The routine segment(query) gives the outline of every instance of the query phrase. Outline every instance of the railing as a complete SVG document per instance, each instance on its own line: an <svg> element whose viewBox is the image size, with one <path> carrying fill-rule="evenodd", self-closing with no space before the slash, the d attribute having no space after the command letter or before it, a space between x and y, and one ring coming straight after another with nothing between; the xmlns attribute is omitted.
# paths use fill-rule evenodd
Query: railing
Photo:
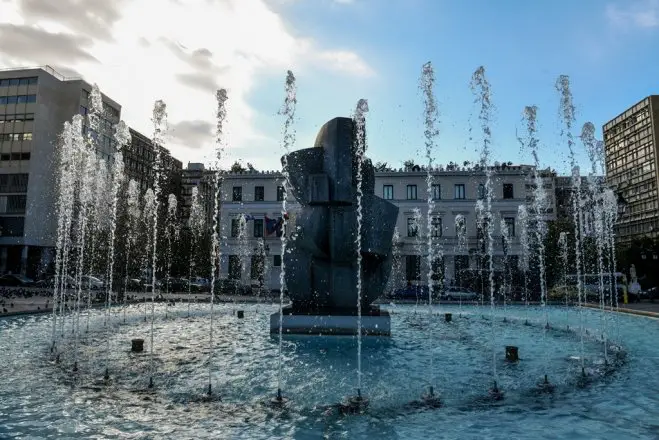
<svg viewBox="0 0 659 440"><path fill-rule="evenodd" d="M0 69L0 72L8 71L21 70L34 70L39 69L43 70L56 78L61 81L69 81L82 80L82 77L67 77L62 74L58 72L49 65L43 65L41 66L17 67L6 68Z"/></svg>

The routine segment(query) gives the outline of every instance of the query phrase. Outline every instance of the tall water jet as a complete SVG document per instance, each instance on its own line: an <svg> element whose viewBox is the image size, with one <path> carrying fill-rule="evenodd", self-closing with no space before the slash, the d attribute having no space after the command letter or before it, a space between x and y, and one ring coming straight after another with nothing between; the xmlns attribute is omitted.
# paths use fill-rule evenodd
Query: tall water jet
<svg viewBox="0 0 659 440"><path fill-rule="evenodd" d="M419 261L414 274L415 279L420 279L420 267L421 257L423 253L424 244L421 238L422 215L421 211L418 207L414 207L412 211L412 223L411 225L414 236L414 252L416 257L418 255ZM415 294L416 300L414 312L416 314L419 303L419 287L415 285Z"/></svg>
<svg viewBox="0 0 659 440"><path fill-rule="evenodd" d="M454 224L457 237L455 251L457 255L463 255L467 253L467 237L466 220L463 214L457 214L455 217ZM462 309L462 294L459 297L459 306L460 312Z"/></svg>
<svg viewBox="0 0 659 440"><path fill-rule="evenodd" d="M356 182L357 220L356 248L357 258L357 345L358 350L357 355L357 399L362 399L361 389L362 387L362 367L361 362L362 340L362 265L363 261L362 252L362 240L363 206L362 202L363 194L363 171L364 157L366 149L366 136L365 117L369 109L366 99L360 99L357 104L353 119L355 126L356 137L355 141L356 145L356 149L355 156L357 168Z"/></svg>
<svg viewBox="0 0 659 440"><path fill-rule="evenodd" d="M128 183L126 201L126 214L127 218L125 244L126 253L125 256L123 308L123 320L126 321L127 296L128 288L128 282L130 275L129 271L132 252L136 244L137 236L141 214L139 203L139 197L140 197L138 185L136 181L131 179Z"/></svg>
<svg viewBox="0 0 659 440"><path fill-rule="evenodd" d="M189 220L190 239L189 256L189 270L188 293L188 316L190 316L191 291L192 279L195 274L196 264L196 256L198 243L202 238L205 227L205 216L198 192L198 187L192 187L190 215Z"/></svg>
<svg viewBox="0 0 659 440"><path fill-rule="evenodd" d="M75 271L76 275L76 283L75 316L72 322L75 335L74 344L74 363L73 370L78 371L78 351L79 329L80 305L82 294L83 278L85 265L84 263L87 227L88 213L90 206L93 202L92 197L92 179L94 178L95 164L95 150L96 146L89 133L86 144L81 148L80 155L79 169L81 173L78 179L78 203L76 225L77 223L76 246L77 258ZM93 122L98 117L97 110L89 113L90 121L90 130L97 130L98 124ZM97 88L96 92L100 95Z"/></svg>
<svg viewBox="0 0 659 440"><path fill-rule="evenodd" d="M397 227L395 227L392 239L392 267L391 276L389 282L389 291L394 293L404 285L403 281L404 275L403 270L402 257L400 247L402 243L399 231Z"/></svg>
<svg viewBox="0 0 659 440"><path fill-rule="evenodd" d="M560 232L559 237L558 243L562 269L561 271L562 279L562 284L565 291L566 324L566 326L569 330L569 292L567 284L567 278L569 263L569 252L568 247L567 232Z"/></svg>
<svg viewBox="0 0 659 440"><path fill-rule="evenodd" d="M239 216L238 221L238 233L237 237L238 245L238 255L240 262L240 267L241 285L245 281L242 279L245 275L249 257L251 254L250 239L248 235L248 231L247 216L244 214ZM236 296L239 294L238 290L233 292ZM238 287L236 283L236 290Z"/></svg>
<svg viewBox="0 0 659 440"><path fill-rule="evenodd" d="M510 286L511 282L510 278L509 257L508 253L510 246L510 232L507 224L504 218L500 217L500 228L502 236L502 245L504 261L503 260L504 276L502 290L502 294L504 314L504 320L506 319L507 305L507 301L509 297Z"/></svg>
<svg viewBox="0 0 659 440"><path fill-rule="evenodd" d="M545 328L548 324L547 303L546 262L544 239L546 235L546 225L544 219L544 215L547 211L548 205L548 198L543 186L540 168L540 163L538 155L539 142L537 136L537 106L525 106L523 113L523 120L525 124L527 139L518 138L519 143L530 151L533 158L534 169L533 174L533 199L531 207L531 223L533 227L535 246L537 250L537 254L539 271L541 296L541 306L544 312L544 321Z"/></svg>
<svg viewBox="0 0 659 440"><path fill-rule="evenodd" d="M226 107L226 102L228 98L226 89L219 89L216 93L217 110L216 114L215 155L212 169L214 170L211 180L213 191L212 216L212 230L210 264L211 268L211 281L210 286L211 292L210 311L209 334L208 386L207 393L209 397L212 395L212 366L214 352L213 339L214 310L215 292L216 272L219 276L221 261L219 233L220 235L219 209L221 188L222 183L220 167L220 163L224 152L224 126L227 112Z"/></svg>
<svg viewBox="0 0 659 440"><path fill-rule="evenodd" d="M581 208L582 191L581 190L581 179L574 149L574 140L572 132L572 127L575 121L575 111L572 94L570 88L570 81L568 75L560 75L555 84L556 89L559 93L560 104L559 105L559 117L563 124L560 136L564 137L568 147L571 171L572 201L572 214L574 226L575 252L575 263L577 279L577 284L580 330L580 356L582 371L582 375L585 375L584 354L584 336L583 315L584 291L582 283L582 234L581 221L582 217Z"/></svg>
<svg viewBox="0 0 659 440"><path fill-rule="evenodd" d="M433 194L433 157L435 144L439 131L437 127L438 122L438 110L434 93L435 74L431 61L423 64L419 87L423 93L424 111L424 125L425 149L427 165L426 181L427 191L427 206L426 225L428 233L427 242L427 261L428 307L429 323L428 327L430 344L432 344L432 305L434 286L434 262L436 249L433 219L435 204L435 194ZM429 386L427 398L434 399L433 374L433 348L431 345L430 349Z"/></svg>
<svg viewBox="0 0 659 440"><path fill-rule="evenodd" d="M124 175L124 165L123 156L121 151L123 147L129 145L131 141L131 137L128 126L121 120L115 127L114 140L116 144L111 164L111 181L110 204L109 208L110 212L109 223L110 228L108 252L108 275L106 284L107 292L107 300L108 314L112 303L113 286L114 276L115 250L117 219L117 210L120 191ZM109 379L110 338L109 328L106 337L106 365L105 378Z"/></svg>
<svg viewBox="0 0 659 440"><path fill-rule="evenodd" d="M484 170L486 178L485 185L485 207L484 219L487 223L485 228L489 270L490 307L491 313L491 334L493 379L494 385L490 392L496 398L501 398L501 393L497 385L496 352L496 332L494 315L495 311L495 290L493 272L493 233L494 225L492 219L492 203L493 193L492 170L489 165L490 161L491 132L490 123L492 112L492 106L490 98L490 85L485 75L485 68L481 65L472 76L470 87L475 96L475 104L480 105L479 118L481 126L483 141L480 157L480 166Z"/></svg>
<svg viewBox="0 0 659 440"><path fill-rule="evenodd" d="M142 211L142 225L143 233L146 239L146 244L142 256L142 273L141 278L144 279L152 272L156 270L151 266L149 257L154 247L153 236L151 229L153 225L152 223L154 212L157 208L154 192L152 188L148 188L145 192L143 199L144 207ZM147 308L148 301L146 287L144 288L144 321L147 322L148 306ZM151 286L152 290L155 287Z"/></svg>
<svg viewBox="0 0 659 440"><path fill-rule="evenodd" d="M57 210L58 220L55 261L55 275L53 289L52 331L51 342L51 351L55 350L57 327L57 310L63 303L65 296L63 288L66 284L61 281L66 280L67 270L65 254L68 253L70 225L73 212L76 160L78 156L75 152L73 142L74 130L82 130L81 118L78 114L72 123L65 122L59 141ZM62 320L64 316L60 315Z"/></svg>
<svg viewBox="0 0 659 440"><path fill-rule="evenodd" d="M86 273L91 275L97 273L100 251L102 248L102 241L104 237L104 227L106 222L105 201L105 197L107 190L107 168L104 160L97 158L95 162L96 163L94 177L90 183L93 184L93 197L94 202L90 204L90 208L88 213L89 243L90 250L89 255L86 259L89 263ZM86 290L87 305L86 322L86 332L89 332L89 324L91 316L91 310L92 294L91 283L89 283Z"/></svg>
<svg viewBox="0 0 659 440"><path fill-rule="evenodd" d="M156 151L153 167L154 174L153 189L155 204L153 212L152 264L152 292L150 342L150 364L151 376L149 382L149 388L153 387L153 376L155 372L154 355L154 331L155 309L157 262L158 224L159 204L159 200L161 188L160 184L161 166L161 154L164 142L164 138L167 128L167 117L166 104L161 100L157 100L154 104L152 119L154 130L152 140L153 145Z"/></svg>
<svg viewBox="0 0 659 440"><path fill-rule="evenodd" d="M173 244L178 242L180 229L177 221L178 201L175 195L170 193L168 196L168 200L166 220L167 255L166 284L166 292L169 293L172 262L172 254Z"/></svg>
<svg viewBox="0 0 659 440"><path fill-rule="evenodd" d="M519 205L517 219L519 234L519 239L521 251L518 262L518 268L523 272L524 286L524 298L523 298L525 306L525 322L528 323L528 310L529 306L528 293L528 275L530 263L530 258L529 219L528 211L526 205Z"/></svg>

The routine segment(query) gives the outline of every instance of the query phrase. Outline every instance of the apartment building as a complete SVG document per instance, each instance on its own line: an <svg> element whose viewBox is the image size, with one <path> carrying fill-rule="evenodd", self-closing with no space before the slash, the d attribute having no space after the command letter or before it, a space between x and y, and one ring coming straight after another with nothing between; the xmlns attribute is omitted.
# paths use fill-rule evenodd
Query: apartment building
<svg viewBox="0 0 659 440"><path fill-rule="evenodd" d="M606 123L603 128L606 162L606 178L608 186L613 187L625 203L626 207L619 217L616 226L616 237L619 243L624 246L630 244L632 240L644 237L654 239L659 238L659 174L657 170L659 166L659 142L657 137L659 133L659 95L652 95L645 98Z"/></svg>

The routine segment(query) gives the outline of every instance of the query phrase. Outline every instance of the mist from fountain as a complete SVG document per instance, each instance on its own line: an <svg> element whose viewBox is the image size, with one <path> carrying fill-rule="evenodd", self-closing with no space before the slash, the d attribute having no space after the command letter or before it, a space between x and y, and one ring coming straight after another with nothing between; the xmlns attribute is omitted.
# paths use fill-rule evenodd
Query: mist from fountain
<svg viewBox="0 0 659 440"><path fill-rule="evenodd" d="M517 219L519 234L519 240L521 251L518 261L518 267L523 272L524 288L525 322L528 323L529 302L528 293L528 275L530 263L529 257L530 253L529 220L529 214L526 205L523 204L518 206L518 212Z"/></svg>
<svg viewBox="0 0 659 440"><path fill-rule="evenodd" d="M152 188L148 188L145 192L143 199L144 207L142 211L142 223L143 233L146 239L146 245L142 254L142 264L141 279L145 279L149 273L155 271L155 268L151 266L149 257L154 247L152 228L153 213L156 209L156 202L154 192ZM144 295L144 321L147 322L148 306L147 292L145 288ZM152 286L152 291L154 287Z"/></svg>
<svg viewBox="0 0 659 440"><path fill-rule="evenodd" d="M569 252L568 247L567 232L560 232L558 241L560 257L561 261L561 267L562 285L565 291L566 322L566 328L569 329L569 291L567 285L567 278L569 263Z"/></svg>
<svg viewBox="0 0 659 440"><path fill-rule="evenodd" d="M178 205L178 201L175 195L170 193L167 200L168 200L166 220L167 255L166 282L166 292L169 293L171 269L172 265L172 256L173 244L178 242L180 231L177 219Z"/></svg>
<svg viewBox="0 0 659 440"><path fill-rule="evenodd" d="M455 225L455 229L457 237L456 245L455 249L456 255L464 255L467 251L467 238L466 221L465 217L461 214L457 214L454 221ZM460 313L462 310L462 294L459 297L459 307Z"/></svg>
<svg viewBox="0 0 659 440"><path fill-rule="evenodd" d="M502 236L502 245L504 257L503 263L504 271L504 276L502 290L502 294L504 315L504 319L506 319L507 313L507 301L509 297L510 291L510 280L509 267L508 254L510 246L510 232L507 224L504 218L500 218L500 229Z"/></svg>
<svg viewBox="0 0 659 440"><path fill-rule="evenodd" d="M421 239L422 215L421 210L417 207L412 208L412 223L411 227L414 232L414 255L419 257L419 264L416 268L414 275L415 279L420 278L420 265L421 255L423 255L423 250L424 244ZM416 299L414 313L417 314L417 309L419 305L419 291L418 286L415 286L415 293Z"/></svg>

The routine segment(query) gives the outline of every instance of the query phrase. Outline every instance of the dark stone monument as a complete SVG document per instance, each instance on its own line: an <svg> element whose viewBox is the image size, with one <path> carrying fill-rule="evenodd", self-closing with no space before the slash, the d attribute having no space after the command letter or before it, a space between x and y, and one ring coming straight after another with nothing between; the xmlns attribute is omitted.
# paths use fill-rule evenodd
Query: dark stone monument
<svg viewBox="0 0 659 440"><path fill-rule="evenodd" d="M505 348L506 360L509 362L518 362L519 360L518 351L518 347L516 346L506 346Z"/></svg>
<svg viewBox="0 0 659 440"><path fill-rule="evenodd" d="M296 231L288 231L289 239L284 257L287 293L293 304L284 310L283 328L286 333L320 334L356 334L357 325L357 201L357 164L355 124L352 119L339 117L331 120L320 129L313 148L302 149L291 153L281 161L287 160L289 175L289 189L302 207L296 217ZM390 335L389 315L370 304L384 291L391 268L392 239L399 208L375 195L374 169L370 160L364 158L362 164L362 225L361 229L362 283L361 297L363 334L378 335ZM279 327L279 313L271 316L271 332L277 332Z"/></svg>
<svg viewBox="0 0 659 440"><path fill-rule="evenodd" d="M144 339L132 339L131 342L131 351L134 352L142 352L143 350L144 343Z"/></svg>

